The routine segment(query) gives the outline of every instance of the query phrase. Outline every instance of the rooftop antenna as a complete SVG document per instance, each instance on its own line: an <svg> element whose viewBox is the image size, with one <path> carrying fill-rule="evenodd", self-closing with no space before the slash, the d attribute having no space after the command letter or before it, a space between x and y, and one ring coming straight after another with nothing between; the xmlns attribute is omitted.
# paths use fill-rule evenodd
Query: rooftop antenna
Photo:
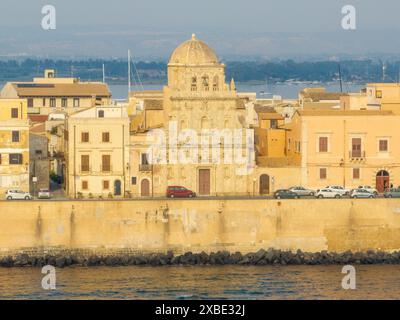
<svg viewBox="0 0 400 320"><path fill-rule="evenodd" d="M341 94L343 91L342 78L341 69L340 62L338 65L339 76L340 90Z"/></svg>

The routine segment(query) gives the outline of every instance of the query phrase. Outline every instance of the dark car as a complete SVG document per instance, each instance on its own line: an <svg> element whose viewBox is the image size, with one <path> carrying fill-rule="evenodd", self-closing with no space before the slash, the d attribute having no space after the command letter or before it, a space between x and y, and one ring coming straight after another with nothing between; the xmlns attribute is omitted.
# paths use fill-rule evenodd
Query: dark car
<svg viewBox="0 0 400 320"><path fill-rule="evenodd" d="M184 187L180 186L169 186L167 189L167 197L172 198L191 198L196 197L196 193Z"/></svg>
<svg viewBox="0 0 400 320"><path fill-rule="evenodd" d="M274 198L277 199L297 199L300 197L297 194L287 189L279 189L281 190L277 190L274 194Z"/></svg>

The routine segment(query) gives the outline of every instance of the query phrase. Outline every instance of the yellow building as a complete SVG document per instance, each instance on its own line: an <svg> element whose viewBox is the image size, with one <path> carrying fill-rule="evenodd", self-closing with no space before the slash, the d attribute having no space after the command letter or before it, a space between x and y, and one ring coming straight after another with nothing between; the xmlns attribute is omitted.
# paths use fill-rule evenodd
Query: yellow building
<svg viewBox="0 0 400 320"><path fill-rule="evenodd" d="M398 128L400 124L400 116L396 115L392 111L366 110L303 110L296 113L292 121L287 127L287 154L295 163L301 167L301 184L306 187L319 188L329 185L340 185L350 188L366 185L374 186L381 192L392 184L396 186L400 185L400 146L397 142L399 135Z"/></svg>
<svg viewBox="0 0 400 320"><path fill-rule="evenodd" d="M69 196L75 198L86 197L121 197L125 196L127 189L127 181L124 180L130 178L126 173L130 166L129 161L129 129L130 123L126 108L116 105L109 105L90 108L70 115L66 122L66 162L67 166L66 179L66 189Z"/></svg>
<svg viewBox="0 0 400 320"><path fill-rule="evenodd" d="M23 99L0 99L0 193L4 194L7 189L16 188L29 193L29 121L27 117L27 102Z"/></svg>
<svg viewBox="0 0 400 320"><path fill-rule="evenodd" d="M111 98L111 94L106 84L98 82L82 82L76 78L68 78L56 77L55 70L45 70L44 77L39 78L35 78L30 82L8 82L3 88L0 93L0 97L5 98L22 98L27 99L28 113L45 115L57 111L63 111L68 113L72 113L83 109L95 106L109 104Z"/></svg>

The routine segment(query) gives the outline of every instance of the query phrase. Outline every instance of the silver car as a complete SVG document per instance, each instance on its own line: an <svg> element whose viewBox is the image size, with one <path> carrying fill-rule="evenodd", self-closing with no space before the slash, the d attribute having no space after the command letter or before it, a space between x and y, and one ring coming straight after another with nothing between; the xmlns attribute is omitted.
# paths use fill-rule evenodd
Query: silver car
<svg viewBox="0 0 400 320"><path fill-rule="evenodd" d="M305 188L300 186L296 186L289 189L291 191L299 196L314 196L316 192L314 190L308 189Z"/></svg>
<svg viewBox="0 0 400 320"><path fill-rule="evenodd" d="M32 200L33 198L30 193L19 190L8 190L6 193L6 199L9 200Z"/></svg>
<svg viewBox="0 0 400 320"><path fill-rule="evenodd" d="M41 199L49 199L51 198L51 194L49 190L47 189L40 189L38 193L38 198Z"/></svg>

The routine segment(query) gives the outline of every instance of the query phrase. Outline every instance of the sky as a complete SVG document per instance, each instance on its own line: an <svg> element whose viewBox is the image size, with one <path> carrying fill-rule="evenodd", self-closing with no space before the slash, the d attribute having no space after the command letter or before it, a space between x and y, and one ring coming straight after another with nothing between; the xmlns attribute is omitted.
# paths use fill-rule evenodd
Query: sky
<svg viewBox="0 0 400 320"><path fill-rule="evenodd" d="M35 56L54 58L62 57L67 58L89 57L114 58L125 57L128 49L132 50L135 57L144 60L166 60L177 45L190 37L193 33L213 47L222 59L270 59L293 58L311 59L321 57L333 58L348 55L357 57L391 55L400 55L400 44L398 14L400 7L400 0L296 0L196 0L115 0L111 1L99 0L0 0L0 58ZM56 30L44 30L41 25L44 16L41 12L43 5L53 5L56 10ZM350 4L356 8L356 30L344 30L341 24L343 16L342 7Z"/></svg>

